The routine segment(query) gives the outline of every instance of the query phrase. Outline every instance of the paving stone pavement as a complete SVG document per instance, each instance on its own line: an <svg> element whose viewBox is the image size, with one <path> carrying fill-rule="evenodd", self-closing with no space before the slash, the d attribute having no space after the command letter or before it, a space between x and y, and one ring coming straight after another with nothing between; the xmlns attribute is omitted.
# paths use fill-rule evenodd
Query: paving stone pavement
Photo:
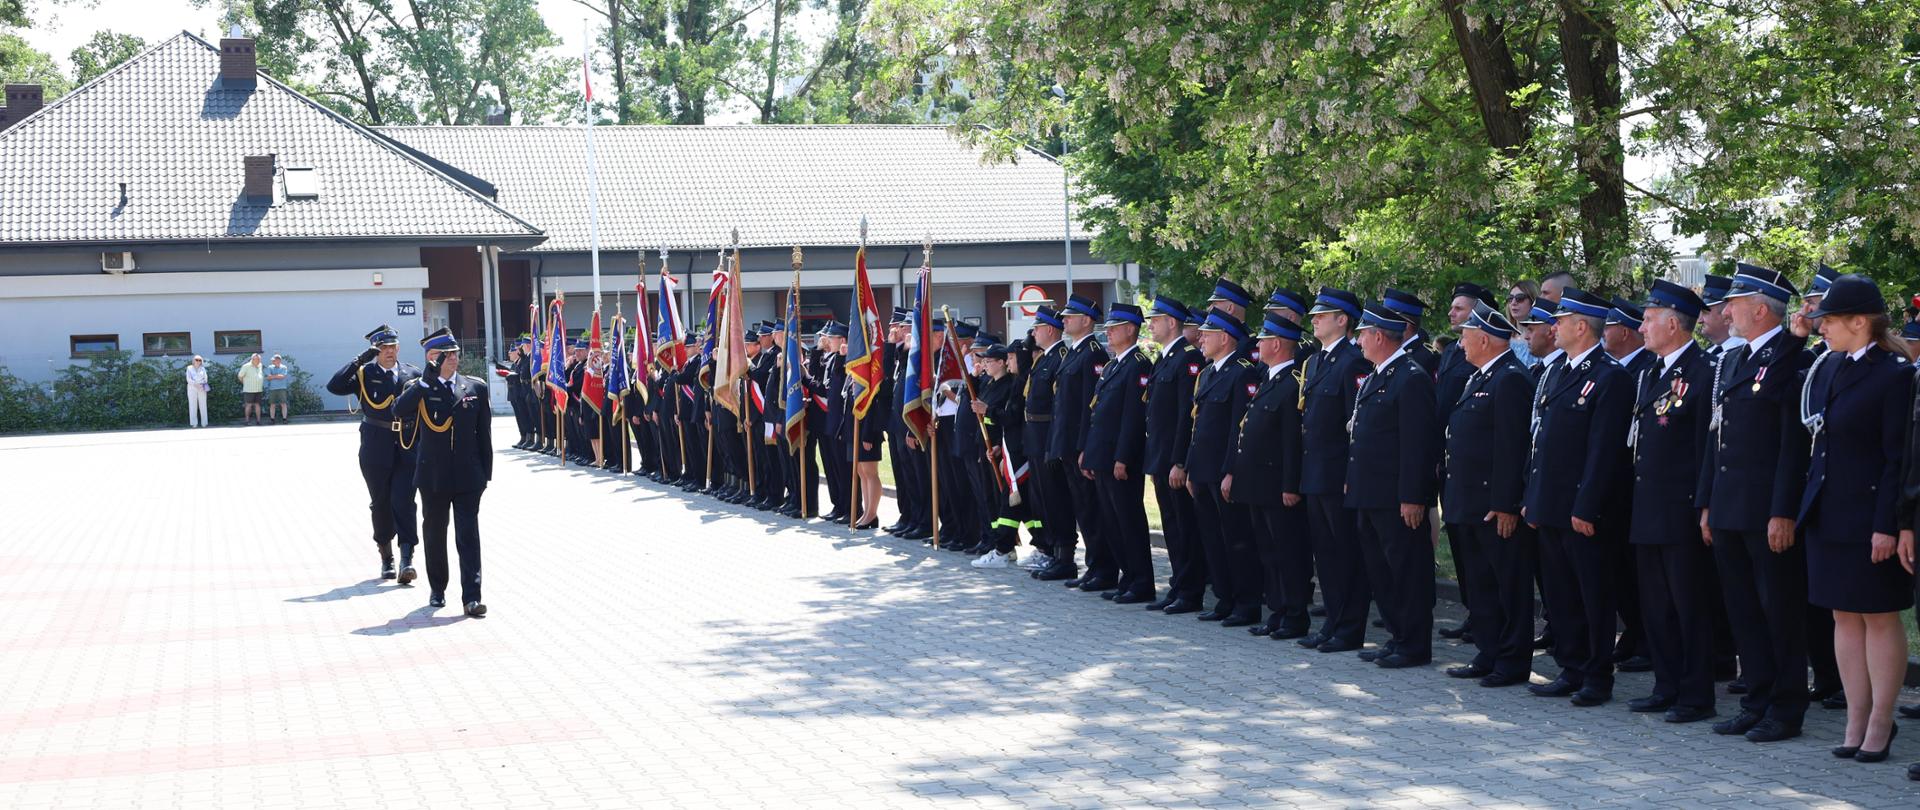
<svg viewBox="0 0 1920 810"><path fill-rule="evenodd" d="M0 507L8 517L0 571L0 807L860 807L1579 806L1917 806L1920 788L1902 775L1917 750L1900 742L1890 763L1864 766L1826 755L1840 734L1840 713L1815 709L1803 739L1763 747L1627 712L1623 699L1645 693L1648 675L1623 675L1616 704L1595 709L1452 681L1437 670L1466 656L1448 643L1435 667L1394 672L1183 618L1150 615L1008 571L973 571L962 558L913 543L769 518L630 479L560 467L546 458L503 450L482 510L488 619L425 609L426 591L378 581L350 424L0 438Z"/></svg>

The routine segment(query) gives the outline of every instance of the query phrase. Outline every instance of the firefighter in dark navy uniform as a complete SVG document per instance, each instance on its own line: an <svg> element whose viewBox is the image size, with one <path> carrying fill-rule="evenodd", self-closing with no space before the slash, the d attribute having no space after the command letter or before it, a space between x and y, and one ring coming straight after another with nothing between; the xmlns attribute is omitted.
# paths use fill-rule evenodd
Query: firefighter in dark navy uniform
<svg viewBox="0 0 1920 810"><path fill-rule="evenodd" d="M422 340L430 370L426 377L413 380L393 406L399 413L414 413L418 459L414 479L422 500L426 562L430 589L430 607L444 607L448 573L446 546L450 510L461 577L461 601L466 615L477 618L488 612L481 598L481 559L478 513L481 498L492 473L491 410L488 385L484 380L459 374L459 342L444 327Z"/></svg>
<svg viewBox="0 0 1920 810"><path fill-rule="evenodd" d="M413 477L416 458L409 440L413 415L392 408L395 398L409 382L421 376L420 368L397 361L398 333L384 324L365 335L371 345L332 376L326 387L331 394L358 397L361 414L359 463L369 494L374 543L379 547L382 564L381 578L398 580L402 585L412 582L416 575L411 564L417 538ZM400 564L396 573L392 544L397 534L400 547Z"/></svg>
<svg viewBox="0 0 1920 810"><path fill-rule="evenodd" d="M1247 506L1262 569L1265 604L1272 612L1267 621L1248 628L1249 633L1281 640L1306 636L1310 622L1308 611L1312 587L1311 539L1307 534L1305 508L1298 492L1303 436L1298 405L1300 368L1296 360L1301 327L1270 309L1257 340L1262 364L1256 377L1260 381L1244 412L1222 490L1231 502Z"/></svg>

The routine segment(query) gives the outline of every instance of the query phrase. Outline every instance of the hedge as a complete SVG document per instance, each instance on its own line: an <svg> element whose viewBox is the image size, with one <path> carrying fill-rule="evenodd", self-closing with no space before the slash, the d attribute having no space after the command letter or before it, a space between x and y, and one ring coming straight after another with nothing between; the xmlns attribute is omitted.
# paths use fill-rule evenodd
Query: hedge
<svg viewBox="0 0 1920 810"><path fill-rule="evenodd" d="M188 416L184 370L189 358L133 359L130 352L115 352L71 363L51 383L37 384L25 382L0 365L0 433L84 431L185 425ZM229 364L209 359L206 366L211 388L208 399L209 424L236 423L243 419L242 394L235 375L248 356L240 355ZM291 356L282 358L293 370L291 408L292 413L312 413L322 409L321 397L311 384L311 377Z"/></svg>

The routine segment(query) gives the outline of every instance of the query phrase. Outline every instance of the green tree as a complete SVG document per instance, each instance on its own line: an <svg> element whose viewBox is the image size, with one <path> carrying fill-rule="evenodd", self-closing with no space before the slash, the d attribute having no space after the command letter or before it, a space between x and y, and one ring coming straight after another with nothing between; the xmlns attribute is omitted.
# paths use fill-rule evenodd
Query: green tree
<svg viewBox="0 0 1920 810"><path fill-rule="evenodd" d="M72 85L51 56L32 47L26 40L15 34L0 32L0 83L25 83L42 85L43 102L50 103L67 92Z"/></svg>
<svg viewBox="0 0 1920 810"><path fill-rule="evenodd" d="M74 84L83 84L128 60L146 48L147 43L140 37L103 30L94 33L86 43L72 50L69 57L74 69Z"/></svg>

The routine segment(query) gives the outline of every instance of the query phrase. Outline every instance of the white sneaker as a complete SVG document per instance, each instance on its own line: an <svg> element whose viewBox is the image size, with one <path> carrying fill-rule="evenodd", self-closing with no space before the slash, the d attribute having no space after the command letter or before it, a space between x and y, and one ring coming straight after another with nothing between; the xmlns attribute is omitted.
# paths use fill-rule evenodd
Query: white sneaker
<svg viewBox="0 0 1920 810"><path fill-rule="evenodd" d="M1035 570L1043 569L1052 564L1052 558L1047 554L1038 550L1034 550L1018 562L1018 566L1024 569Z"/></svg>
<svg viewBox="0 0 1920 810"><path fill-rule="evenodd" d="M970 562L973 567L983 569L1004 569L1012 566L1012 554L1004 554L994 550Z"/></svg>

